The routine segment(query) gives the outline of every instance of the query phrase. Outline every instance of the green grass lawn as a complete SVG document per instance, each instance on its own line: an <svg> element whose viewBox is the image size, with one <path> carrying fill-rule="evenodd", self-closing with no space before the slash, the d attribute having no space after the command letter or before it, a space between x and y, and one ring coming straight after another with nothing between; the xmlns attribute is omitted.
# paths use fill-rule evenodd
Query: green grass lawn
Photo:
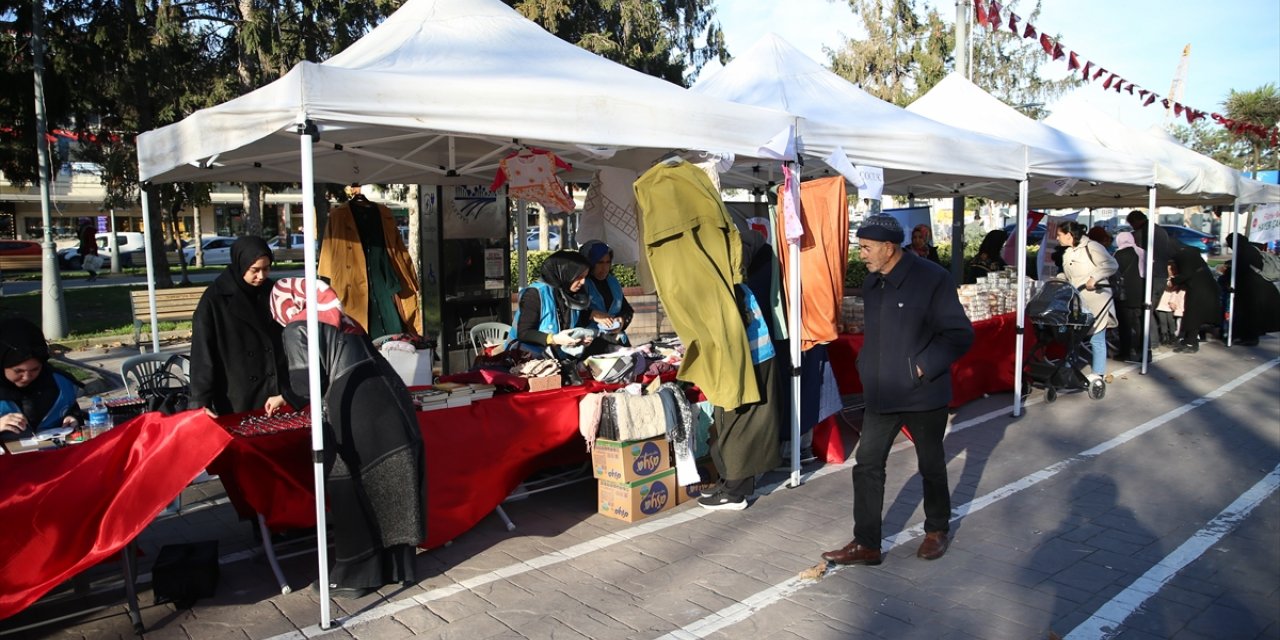
<svg viewBox="0 0 1280 640"><path fill-rule="evenodd" d="M67 339L78 339L117 335L133 335L133 324L128 291L138 285L121 285L123 286L64 289L63 296L66 312ZM42 303L41 291L16 295L7 295L0 299L0 318L19 316L41 325ZM191 322L160 322L160 331L189 328Z"/></svg>

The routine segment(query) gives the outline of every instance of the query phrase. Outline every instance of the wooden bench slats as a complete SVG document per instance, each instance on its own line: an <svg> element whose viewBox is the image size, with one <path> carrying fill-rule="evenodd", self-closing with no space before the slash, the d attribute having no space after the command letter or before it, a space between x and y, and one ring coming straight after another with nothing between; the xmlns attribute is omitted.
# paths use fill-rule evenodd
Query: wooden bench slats
<svg viewBox="0 0 1280 640"><path fill-rule="evenodd" d="M207 287L189 287L176 289L159 289L155 291L156 299L156 316L160 321L191 319ZM141 331L143 324L151 324L153 332L155 330L149 306L149 294L147 290L134 290L129 292L135 330L135 346L141 345Z"/></svg>

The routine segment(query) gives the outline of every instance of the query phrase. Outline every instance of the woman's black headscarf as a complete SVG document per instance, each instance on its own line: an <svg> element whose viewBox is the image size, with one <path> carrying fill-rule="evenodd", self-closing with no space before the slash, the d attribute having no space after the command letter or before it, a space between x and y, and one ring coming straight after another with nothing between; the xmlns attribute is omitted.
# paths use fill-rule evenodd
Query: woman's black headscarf
<svg viewBox="0 0 1280 640"><path fill-rule="evenodd" d="M552 254L543 264L541 268L541 280L554 288L560 298L566 302L569 309L582 310L589 308L590 297L585 287L576 292L569 290L572 282L587 274L591 266L587 259L577 252L566 250L561 250Z"/></svg>
<svg viewBox="0 0 1280 640"><path fill-rule="evenodd" d="M33 358L44 364L50 358L47 342L40 328L25 318L14 317L0 321L0 368L14 367Z"/></svg>
<svg viewBox="0 0 1280 640"><path fill-rule="evenodd" d="M235 280L241 291L255 297L270 295L271 283L267 282L255 287L244 281L244 275L248 270L259 258L266 256L270 262L274 260L273 253L265 240L257 236L245 236L237 239L233 244L230 250L230 264L227 270L235 276Z"/></svg>

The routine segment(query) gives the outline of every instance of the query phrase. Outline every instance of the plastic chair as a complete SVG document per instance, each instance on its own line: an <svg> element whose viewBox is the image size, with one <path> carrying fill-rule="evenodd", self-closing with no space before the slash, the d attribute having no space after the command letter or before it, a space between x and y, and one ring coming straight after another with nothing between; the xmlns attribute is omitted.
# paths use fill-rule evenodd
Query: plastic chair
<svg viewBox="0 0 1280 640"><path fill-rule="evenodd" d="M128 394L148 399L170 389L184 388L188 386L189 358L183 354L150 353L130 357L121 364L120 374Z"/></svg>
<svg viewBox="0 0 1280 640"><path fill-rule="evenodd" d="M473 354L478 357L483 354L483 348L486 343L495 339L505 341L511 330L511 325L499 322L484 322L474 325L470 330L470 337L473 349Z"/></svg>

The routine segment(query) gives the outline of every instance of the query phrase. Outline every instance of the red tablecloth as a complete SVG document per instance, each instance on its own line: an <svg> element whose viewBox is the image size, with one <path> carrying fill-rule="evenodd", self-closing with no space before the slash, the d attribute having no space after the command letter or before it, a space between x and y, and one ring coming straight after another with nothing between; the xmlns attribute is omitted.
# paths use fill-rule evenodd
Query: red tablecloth
<svg viewBox="0 0 1280 640"><path fill-rule="evenodd" d="M989 393L1013 391L1015 370L1018 364L1015 352L1016 340L1016 313L1010 313L974 323L975 341L970 350L951 367L953 397L949 407L956 408ZM828 345L829 356L841 394L855 394L863 391L856 365L857 357L864 340L864 334L840 334L837 340ZM843 462L847 454L834 420L830 419L816 426L814 442L815 451L828 462ZM1028 352L1034 343L1034 337L1028 332L1025 348Z"/></svg>
<svg viewBox="0 0 1280 640"><path fill-rule="evenodd" d="M223 448L231 437L199 410L166 418L155 412L130 420L94 440L61 449L0 456L0 561L0 619L17 613L63 581L115 554L139 534Z"/></svg>
<svg viewBox="0 0 1280 640"><path fill-rule="evenodd" d="M1016 316L1012 313L973 323L975 338L973 347L951 367L953 398L949 406L955 408L989 393L1013 390L1015 364ZM837 340L828 345L830 358L841 394L862 393L862 388L856 365L857 357L864 340L863 334L840 334Z"/></svg>
<svg viewBox="0 0 1280 640"><path fill-rule="evenodd" d="M499 505L519 483L538 470L551 466L588 460L585 444L578 432L578 401L583 395L609 387L592 382L585 385L541 392L501 395L466 406L418 413L426 456L428 537L423 547L436 547L467 531ZM315 526L313 477L308 430L299 430L263 436L235 437L209 469L220 476L230 498L242 517L262 513L273 530Z"/></svg>

